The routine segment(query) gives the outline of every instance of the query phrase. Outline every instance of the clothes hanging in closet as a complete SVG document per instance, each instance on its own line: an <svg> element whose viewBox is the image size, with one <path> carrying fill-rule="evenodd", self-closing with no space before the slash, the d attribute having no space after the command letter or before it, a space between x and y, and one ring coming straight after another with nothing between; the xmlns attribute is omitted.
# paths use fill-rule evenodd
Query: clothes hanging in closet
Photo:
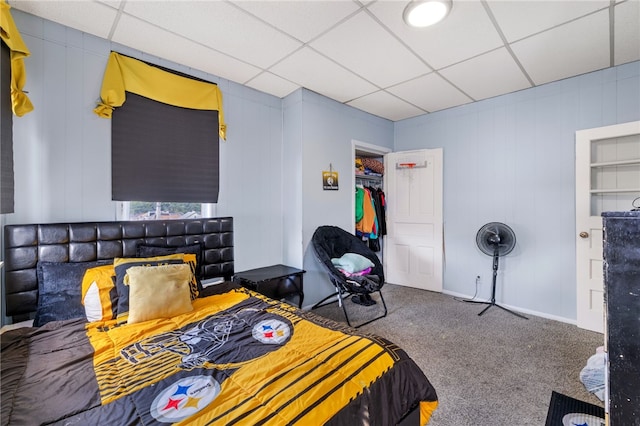
<svg viewBox="0 0 640 426"><path fill-rule="evenodd" d="M376 212L371 195L371 192L366 187L356 187L356 202L358 198L357 192L362 190L362 202L361 207L362 213L362 217L356 224L356 232L359 232L361 236L368 236L374 233L376 217ZM355 211L359 211L357 207Z"/></svg>
<svg viewBox="0 0 640 426"><path fill-rule="evenodd" d="M380 251L381 247L378 238L386 234L385 200L384 193L381 189L372 187L364 187L357 184L355 193L356 209L356 235L364 239L373 251Z"/></svg>
<svg viewBox="0 0 640 426"><path fill-rule="evenodd" d="M387 234L386 219L386 214L385 212L386 208L386 204L385 195L382 189L378 188L370 188L370 189L376 210L377 220L378 218L379 230L378 235L383 236Z"/></svg>

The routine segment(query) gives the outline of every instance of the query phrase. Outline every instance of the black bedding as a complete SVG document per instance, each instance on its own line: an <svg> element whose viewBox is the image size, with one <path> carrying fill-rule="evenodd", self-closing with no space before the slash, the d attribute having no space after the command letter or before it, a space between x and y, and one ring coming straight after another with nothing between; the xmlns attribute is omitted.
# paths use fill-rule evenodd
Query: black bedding
<svg viewBox="0 0 640 426"><path fill-rule="evenodd" d="M2 335L2 424L53 424L112 425L177 423L182 424L263 425L394 425L413 409L420 410L422 424L426 423L437 404L435 391L419 368L400 348L380 337L355 333L352 329L243 289L237 289L194 301L194 311L174 318L119 325L116 321L88 324L81 319L48 323L44 327L20 329Z"/></svg>
<svg viewBox="0 0 640 426"><path fill-rule="evenodd" d="M233 219L228 217L148 223L114 222L5 225L5 299L8 314L18 319L35 314L40 326L17 329L1 334L1 425L143 425L166 424L211 425L363 425L426 424L438 403L435 390L413 360L401 349L382 337L367 334L231 284L233 272ZM184 248L160 258L136 257L138 247L142 245ZM222 277L223 283L205 287L193 285L196 277L206 280ZM174 280L164 269L182 273L182 280ZM158 280L137 280L142 276L155 276ZM202 246L202 252L193 254L193 245ZM81 268L88 268L78 284Z"/></svg>

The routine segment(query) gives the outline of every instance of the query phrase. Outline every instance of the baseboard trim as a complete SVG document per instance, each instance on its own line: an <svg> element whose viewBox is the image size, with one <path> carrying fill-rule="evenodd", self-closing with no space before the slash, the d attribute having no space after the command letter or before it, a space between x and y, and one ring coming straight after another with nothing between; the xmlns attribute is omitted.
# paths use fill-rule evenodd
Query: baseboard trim
<svg viewBox="0 0 640 426"><path fill-rule="evenodd" d="M526 314L553 320L578 326L576 320L547 313L523 308L517 306L506 304L499 302L500 305L508 309L516 311L523 314ZM472 295L463 294L447 290L443 290L443 294L461 298L471 298Z"/></svg>

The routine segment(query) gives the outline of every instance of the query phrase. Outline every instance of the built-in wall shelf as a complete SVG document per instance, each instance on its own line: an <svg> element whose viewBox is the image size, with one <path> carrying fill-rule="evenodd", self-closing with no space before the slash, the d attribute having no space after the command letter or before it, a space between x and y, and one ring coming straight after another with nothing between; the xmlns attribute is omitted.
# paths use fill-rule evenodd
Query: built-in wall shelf
<svg viewBox="0 0 640 426"><path fill-rule="evenodd" d="M356 174L355 176L357 181L358 179L372 181L380 182L383 180L383 176L369 175L364 175Z"/></svg>
<svg viewBox="0 0 640 426"><path fill-rule="evenodd" d="M621 160L604 162L594 163L591 164L591 167L594 168L610 167L615 166L636 165L640 165L640 159L632 159L628 160Z"/></svg>
<svg viewBox="0 0 640 426"><path fill-rule="evenodd" d="M591 195L592 194L596 194L615 193L629 193L640 192L640 187L638 188L616 189L594 189L590 190Z"/></svg>
<svg viewBox="0 0 640 426"><path fill-rule="evenodd" d="M628 209L632 203L632 200L640 195L640 140L637 136L633 138L618 138L592 141L590 172L591 187L589 191L591 198L592 213L596 215L605 211L624 210Z"/></svg>

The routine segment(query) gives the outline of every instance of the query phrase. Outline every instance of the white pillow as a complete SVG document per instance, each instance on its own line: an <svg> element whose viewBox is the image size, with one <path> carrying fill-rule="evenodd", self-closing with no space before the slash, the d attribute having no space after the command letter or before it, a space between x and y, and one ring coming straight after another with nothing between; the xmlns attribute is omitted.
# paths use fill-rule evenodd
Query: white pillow
<svg viewBox="0 0 640 426"><path fill-rule="evenodd" d="M97 282L93 281L89 286L84 297L84 307L87 320L90 322L103 321L102 308L102 303L101 305L99 290Z"/></svg>
<svg viewBox="0 0 640 426"><path fill-rule="evenodd" d="M115 300L111 300L116 294L114 278L116 273L112 264L87 269L83 277L81 295L86 317L89 322L104 321L114 319Z"/></svg>

